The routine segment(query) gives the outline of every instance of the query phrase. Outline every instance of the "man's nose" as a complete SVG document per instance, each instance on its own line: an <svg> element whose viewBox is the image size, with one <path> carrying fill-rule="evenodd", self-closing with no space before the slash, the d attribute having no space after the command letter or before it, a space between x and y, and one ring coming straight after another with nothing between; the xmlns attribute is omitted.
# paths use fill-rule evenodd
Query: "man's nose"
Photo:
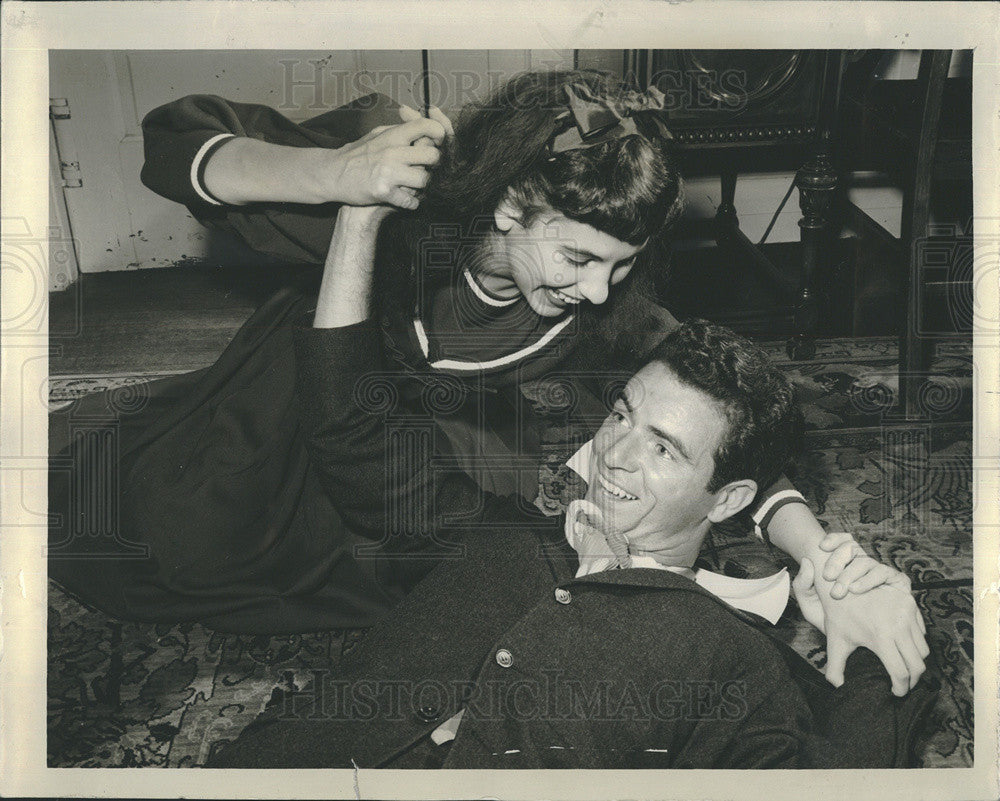
<svg viewBox="0 0 1000 801"><path fill-rule="evenodd" d="M632 438L629 431L624 431L610 441L604 451L602 459L607 470L617 470L634 471L634 451Z"/></svg>
<svg viewBox="0 0 1000 801"><path fill-rule="evenodd" d="M595 269L578 283L579 291L586 300L595 305L601 305L607 300L609 293L610 271L603 269Z"/></svg>

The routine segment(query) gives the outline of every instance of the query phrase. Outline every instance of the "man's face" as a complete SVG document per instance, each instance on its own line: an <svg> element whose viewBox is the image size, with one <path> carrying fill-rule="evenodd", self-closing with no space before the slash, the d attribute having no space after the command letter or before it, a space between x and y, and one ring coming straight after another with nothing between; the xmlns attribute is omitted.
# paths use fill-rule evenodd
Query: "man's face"
<svg viewBox="0 0 1000 801"><path fill-rule="evenodd" d="M716 505L716 494L706 491L715 467L714 455L727 431L727 421L719 405L703 392L680 382L666 366L652 362L633 376L594 439L587 499L602 509L604 529L624 534L632 551L668 554L700 548L708 514Z"/></svg>
<svg viewBox="0 0 1000 801"><path fill-rule="evenodd" d="M618 239L589 225L574 221L550 210L538 213L527 227L516 223L501 237L501 253L505 262L505 272L536 313L541 316L557 316L584 301L599 305L605 302L612 287L627 276L641 248Z"/></svg>

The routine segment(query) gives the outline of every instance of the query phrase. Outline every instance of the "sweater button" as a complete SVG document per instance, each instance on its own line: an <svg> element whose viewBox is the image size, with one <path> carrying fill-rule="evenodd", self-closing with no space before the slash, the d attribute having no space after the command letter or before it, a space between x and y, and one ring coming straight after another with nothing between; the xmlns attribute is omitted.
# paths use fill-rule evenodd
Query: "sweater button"
<svg viewBox="0 0 1000 801"><path fill-rule="evenodd" d="M499 666L503 668L508 668L512 666L513 662L513 657L510 651L506 649L499 649L496 654L496 661Z"/></svg>
<svg viewBox="0 0 1000 801"><path fill-rule="evenodd" d="M416 718L421 722L425 723L429 723L437 719L441 715L440 710L435 706L429 705L425 705L418 708L415 713Z"/></svg>
<svg viewBox="0 0 1000 801"><path fill-rule="evenodd" d="M554 595L556 601L561 604L569 604L572 599L571 593L567 590L562 588L556 588Z"/></svg>

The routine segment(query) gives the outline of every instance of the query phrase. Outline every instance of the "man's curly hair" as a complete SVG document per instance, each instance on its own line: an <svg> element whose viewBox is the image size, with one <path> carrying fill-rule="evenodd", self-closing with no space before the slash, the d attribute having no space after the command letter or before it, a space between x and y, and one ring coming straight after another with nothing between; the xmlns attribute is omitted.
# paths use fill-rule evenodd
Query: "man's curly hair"
<svg viewBox="0 0 1000 801"><path fill-rule="evenodd" d="M761 490L770 485L780 476L797 447L801 433L801 418L791 384L758 346L727 328L701 320L690 320L671 332L651 353L649 361L663 364L682 382L703 392L715 400L723 411L728 423L727 431L714 456L715 468L707 489L712 493L734 480L753 479Z"/></svg>

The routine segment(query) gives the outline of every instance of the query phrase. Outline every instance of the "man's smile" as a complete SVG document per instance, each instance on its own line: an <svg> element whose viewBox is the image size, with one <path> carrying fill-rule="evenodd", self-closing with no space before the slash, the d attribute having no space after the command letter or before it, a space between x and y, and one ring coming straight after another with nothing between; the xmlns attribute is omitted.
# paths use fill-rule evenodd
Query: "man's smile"
<svg viewBox="0 0 1000 801"><path fill-rule="evenodd" d="M622 488L608 480L598 473L597 478L603 490L617 499L627 501L633 501L638 500L638 497L628 492Z"/></svg>

